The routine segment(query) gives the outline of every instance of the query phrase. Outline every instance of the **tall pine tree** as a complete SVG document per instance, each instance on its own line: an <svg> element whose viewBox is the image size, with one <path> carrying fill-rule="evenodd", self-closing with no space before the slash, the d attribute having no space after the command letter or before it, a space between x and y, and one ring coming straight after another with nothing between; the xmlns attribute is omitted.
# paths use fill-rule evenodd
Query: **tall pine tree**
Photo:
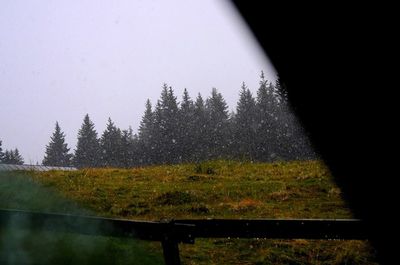
<svg viewBox="0 0 400 265"><path fill-rule="evenodd" d="M206 111L208 115L207 129L208 143L208 158L218 158L226 156L227 154L230 135L229 136L228 111L228 107L222 95L218 92L216 88L213 88L210 97L206 101Z"/></svg>
<svg viewBox="0 0 400 265"><path fill-rule="evenodd" d="M90 119L87 113L84 118L83 123L78 133L77 142L77 146L74 157L73 161L75 166L79 168L88 167L95 167L100 165L100 145L97 132L96 132L94 123Z"/></svg>
<svg viewBox="0 0 400 265"><path fill-rule="evenodd" d="M312 159L317 157L311 146L311 143L308 138L305 131L297 119L288 102L288 94L280 79L278 78L275 83L275 92L277 95L278 101L276 114L277 120L277 135L276 148L278 156L282 159L289 160L308 159Z"/></svg>
<svg viewBox="0 0 400 265"><path fill-rule="evenodd" d="M13 158L14 156L12 152L14 151L10 150L12 151L8 150L5 150L3 158L2 163L7 164L13 164Z"/></svg>
<svg viewBox="0 0 400 265"><path fill-rule="evenodd" d="M179 133L178 140L180 149L179 154L181 158L180 160L185 162L192 161L194 155L195 149L195 136L194 121L195 109L193 101L192 101L186 88L185 88L180 106L179 113Z"/></svg>
<svg viewBox="0 0 400 265"><path fill-rule="evenodd" d="M299 128L297 123L295 121L296 119L293 113L290 109L288 105L287 98L287 93L282 86L278 78L275 83L274 90L277 96L277 101L275 113L276 121L276 133L275 150L278 158L286 160L290 160L295 159L298 154L297 150L299 149L300 145L300 135L296 136L296 130Z"/></svg>
<svg viewBox="0 0 400 265"><path fill-rule="evenodd" d="M238 101L237 106L236 114L234 117L234 130L235 144L233 145L232 152L236 153L240 158L251 159L251 160L255 157L257 127L257 117L256 102L250 90L246 86L244 82L243 82Z"/></svg>
<svg viewBox="0 0 400 265"><path fill-rule="evenodd" d="M155 116L152 110L152 106L150 101L151 100L147 99L145 107L145 111L140 123L138 135L139 140L138 145L138 151L141 155L138 158L137 162L142 165L151 164L155 162L155 144L156 146L155 137Z"/></svg>
<svg viewBox="0 0 400 265"><path fill-rule="evenodd" d="M103 133L100 140L102 166L107 167L118 167L122 166L122 156L121 158L122 150L122 134L120 129L116 127L109 117L106 130Z"/></svg>
<svg viewBox="0 0 400 265"><path fill-rule="evenodd" d="M156 161L163 164L167 163L168 164L180 162L179 149L179 125L178 121L179 117L177 100L171 87L168 88L167 84L164 84L160 99L157 103L155 114L155 137L157 141L155 145L156 150Z"/></svg>
<svg viewBox="0 0 400 265"><path fill-rule="evenodd" d="M263 72L261 72L260 80L260 84L259 88L257 92L257 105L256 103L258 113L257 122L256 153L256 159L263 161L270 161L276 159L277 155L277 136L278 132L277 123L277 119L276 115L278 102L274 92L274 86L266 80Z"/></svg>
<svg viewBox="0 0 400 265"><path fill-rule="evenodd" d="M207 125L208 123L208 119L205 104L203 99L200 93L199 93L194 104L193 132L193 157L196 162L198 162L207 158L208 150L208 142L207 133L208 129Z"/></svg>
<svg viewBox="0 0 400 265"><path fill-rule="evenodd" d="M4 158L4 155L2 147L2 142L0 139L0 163L2 163Z"/></svg>
<svg viewBox="0 0 400 265"><path fill-rule="evenodd" d="M24 164L24 160L20 154L18 149L16 147L14 151L11 151L12 160L13 160L12 162L13 164L22 165Z"/></svg>
<svg viewBox="0 0 400 265"><path fill-rule="evenodd" d="M131 127L130 126L128 130L123 130L121 136L121 155L120 153L121 161L121 165L125 168L133 167L136 163L136 157L137 141L135 136Z"/></svg>
<svg viewBox="0 0 400 265"><path fill-rule="evenodd" d="M57 121L56 123L55 130L48 145L46 147L45 156L43 160L42 164L46 166L60 166L65 167L71 165L71 161L72 155L68 153L70 149L67 147L67 143L65 143L65 135L62 131Z"/></svg>

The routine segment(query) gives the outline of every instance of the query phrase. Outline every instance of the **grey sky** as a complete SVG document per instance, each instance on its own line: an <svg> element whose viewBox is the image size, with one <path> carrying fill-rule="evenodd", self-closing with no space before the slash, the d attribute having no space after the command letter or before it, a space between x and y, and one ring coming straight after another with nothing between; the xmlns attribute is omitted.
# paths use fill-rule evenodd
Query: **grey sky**
<svg viewBox="0 0 400 265"><path fill-rule="evenodd" d="M179 100L185 87L193 98L200 92L206 98L214 86L223 94L231 109L235 109L241 84L244 80L253 92L257 89L260 71L264 70L268 79L274 79L275 73L250 33L230 5L224 1L211 0L153 1L148 0L106 1L93 0L67 1L44 0L40 1L2 0L0 6L0 136L4 148L9 149L18 147L27 163L41 162L48 142L57 120L67 136L67 141L71 149L75 148L77 133L85 114L89 113L100 135L110 116L122 130L131 125L136 132L143 112L146 98L150 98L153 104L158 100L163 82L173 87Z"/></svg>

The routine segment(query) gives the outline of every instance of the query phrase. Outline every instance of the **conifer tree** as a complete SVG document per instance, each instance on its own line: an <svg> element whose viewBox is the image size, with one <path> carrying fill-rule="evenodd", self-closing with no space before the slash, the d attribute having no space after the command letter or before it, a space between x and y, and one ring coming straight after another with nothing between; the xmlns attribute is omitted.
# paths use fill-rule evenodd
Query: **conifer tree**
<svg viewBox="0 0 400 265"><path fill-rule="evenodd" d="M0 163L2 163L4 159L4 155L2 147L2 142L0 139Z"/></svg>
<svg viewBox="0 0 400 265"><path fill-rule="evenodd" d="M100 165L100 145L97 132L96 132L94 123L90 119L88 114L86 114L80 129L78 133L77 142L77 146L74 157L73 161L75 166L79 168L88 167L95 167Z"/></svg>
<svg viewBox="0 0 400 265"><path fill-rule="evenodd" d="M259 88L257 92L257 113L258 111L257 124L256 151L256 159L263 161L270 161L276 159L277 155L276 145L277 137L277 119L276 115L277 109L277 100L274 93L274 87L271 83L266 80L263 72L261 72L260 80L259 84L260 84Z"/></svg>
<svg viewBox="0 0 400 265"><path fill-rule="evenodd" d="M128 130L124 130L122 131L121 140L121 155L120 153L121 161L121 165L126 168L133 167L136 163L136 141L135 136L131 127L130 126Z"/></svg>
<svg viewBox="0 0 400 265"><path fill-rule="evenodd" d="M159 163L165 164L176 163L180 161L180 158L178 153L179 149L179 126L178 119L179 119L177 98L175 96L173 91L171 87L168 88L167 84L164 84L160 99L157 103L155 114L155 126L154 130L156 141L155 145L156 161Z"/></svg>
<svg viewBox="0 0 400 265"><path fill-rule="evenodd" d="M12 160L12 158L13 154L12 156L11 151L7 150L5 150L2 162L5 164L12 164L11 162Z"/></svg>
<svg viewBox="0 0 400 265"><path fill-rule="evenodd" d="M46 166L58 166L65 167L71 165L71 161L72 155L68 153L70 149L67 147L67 143L65 143L65 135L62 131L57 121L56 123L55 130L48 145L46 147L45 156L43 160L42 164Z"/></svg>
<svg viewBox="0 0 400 265"><path fill-rule="evenodd" d="M294 138L296 133L295 131L297 128L298 124L296 124L294 115L289 108L287 100L287 93L282 86L278 78L275 83L274 90L277 96L277 101L275 114L276 120L276 136L275 147L276 153L278 158L282 159L287 160L293 159L296 155L296 151L298 148L299 138Z"/></svg>
<svg viewBox="0 0 400 265"><path fill-rule="evenodd" d="M23 165L24 163L24 161L17 148L14 150L5 150L3 158L2 163L7 164L19 165Z"/></svg>
<svg viewBox="0 0 400 265"><path fill-rule="evenodd" d="M208 132L207 121L208 121L206 109L204 101L200 93L199 93L194 104L193 132L193 145L194 154L193 152L194 157L193 157L196 162L206 159L208 152L208 147L207 130Z"/></svg>
<svg viewBox="0 0 400 265"><path fill-rule="evenodd" d="M234 129L235 143L232 151L238 155L242 158L253 159L255 155L257 127L257 119L256 102L250 90L246 86L244 82L243 82L239 97L239 100L237 104L236 114L234 117Z"/></svg>
<svg viewBox="0 0 400 265"><path fill-rule="evenodd" d="M23 165L24 163L24 161L21 155L20 154L18 149L17 148L13 151L11 151L11 156L12 160L11 163L14 164L19 165Z"/></svg>
<svg viewBox="0 0 400 265"><path fill-rule="evenodd" d="M275 91L278 101L276 114L277 120L277 133L276 148L278 156L282 159L288 160L309 159L316 158L316 155L311 147L311 143L301 125L298 121L288 102L288 94L280 79L278 78L275 83Z"/></svg>
<svg viewBox="0 0 400 265"><path fill-rule="evenodd" d="M121 155L122 151L122 137L121 130L115 126L111 119L109 117L106 129L103 133L100 140L101 156L102 166L107 167L117 167L122 166L122 159Z"/></svg>
<svg viewBox="0 0 400 265"><path fill-rule="evenodd" d="M153 112L151 103L149 99L147 99L144 114L141 121L139 128L138 137L138 151L141 155L138 158L137 163L144 165L151 164L155 162L154 156L155 150L155 143L156 145L155 138L155 116Z"/></svg>
<svg viewBox="0 0 400 265"><path fill-rule="evenodd" d="M179 133L178 140L180 149L179 154L181 158L180 160L185 161L191 161L193 157L193 153L195 152L195 143L196 139L195 138L194 119L195 109L193 101L192 101L186 88L185 88L180 106L179 113Z"/></svg>
<svg viewBox="0 0 400 265"><path fill-rule="evenodd" d="M229 141L228 107L222 95L218 92L216 88L213 88L210 97L206 101L206 110L208 118L207 126L208 146L208 154L209 158L217 158L224 157L227 153Z"/></svg>

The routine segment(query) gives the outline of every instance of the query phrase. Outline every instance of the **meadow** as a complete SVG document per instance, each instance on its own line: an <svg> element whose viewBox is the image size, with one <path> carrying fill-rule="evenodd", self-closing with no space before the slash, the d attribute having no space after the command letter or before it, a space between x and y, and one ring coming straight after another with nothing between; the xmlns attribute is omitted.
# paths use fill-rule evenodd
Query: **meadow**
<svg viewBox="0 0 400 265"><path fill-rule="evenodd" d="M62 203L56 204L52 209L58 212L70 212L70 209L83 209L82 214L92 213L100 216L142 220L198 219L211 218L334 218L353 218L351 212L342 198L340 190L334 183L330 172L321 161L307 161L263 163L228 161L212 161L195 164L163 165L129 169L112 168L104 169L84 169L76 171L56 171L20 173L19 179L59 196ZM227 239L197 239L194 245L180 244L180 251L183 264L376 264L374 260L374 252L367 241L309 240ZM137 244L139 251L156 260L162 255L160 243L144 243ZM0 204L1 208L14 208L23 209L23 200L15 205L11 203L6 207ZM128 243L119 242L114 245L115 249L124 249ZM1 197L7 189L0 185ZM38 201L47 200L40 195ZM18 197L18 195L7 195L7 197Z"/></svg>

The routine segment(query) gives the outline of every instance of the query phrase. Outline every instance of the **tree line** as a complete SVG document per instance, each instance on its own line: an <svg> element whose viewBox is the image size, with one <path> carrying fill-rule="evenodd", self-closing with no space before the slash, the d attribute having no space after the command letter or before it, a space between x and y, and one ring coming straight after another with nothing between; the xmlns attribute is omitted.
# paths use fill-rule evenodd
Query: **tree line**
<svg viewBox="0 0 400 265"><path fill-rule="evenodd" d="M15 164L20 165L24 164L24 161L17 147L13 150L6 150L3 152L2 146L2 142L0 139L0 163L9 164Z"/></svg>
<svg viewBox="0 0 400 265"><path fill-rule="evenodd" d="M156 164L168 164L188 162L196 162L214 159L242 159L254 161L265 161L307 159L316 157L310 146L308 139L297 122L294 115L289 109L286 92L279 79L273 83L266 80L264 74L261 73L257 95L253 95L244 82L239 93L239 99L236 106L236 111L229 113L227 104L222 95L217 89L213 88L209 97L205 99L199 93L194 100L190 96L186 88L179 103L174 91L168 84L163 84L159 100L153 105L147 100L144 113L141 120L138 132L134 134L132 129L120 130L109 117L105 131L99 136L88 114L84 118L77 137L77 146L72 155L65 141L65 136L57 122L49 143L46 147L45 156L42 163L49 166L104 167L129 167Z"/></svg>

